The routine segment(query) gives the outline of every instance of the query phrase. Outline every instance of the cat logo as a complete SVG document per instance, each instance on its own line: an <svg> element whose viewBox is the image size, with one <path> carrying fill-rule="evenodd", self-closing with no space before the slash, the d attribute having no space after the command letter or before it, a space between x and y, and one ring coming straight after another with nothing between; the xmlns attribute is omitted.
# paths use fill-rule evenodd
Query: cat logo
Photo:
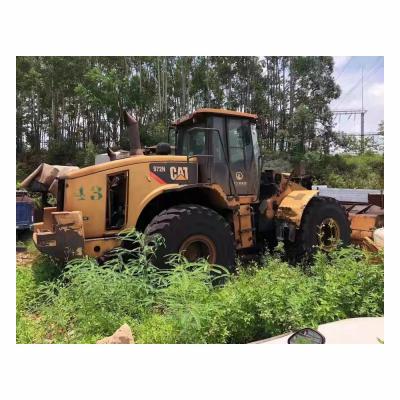
<svg viewBox="0 0 400 400"><path fill-rule="evenodd" d="M236 175L236 180L241 181L243 180L244 176L242 172L241 171L237 171L235 177Z"/></svg>
<svg viewBox="0 0 400 400"><path fill-rule="evenodd" d="M171 167L170 168L170 175L172 180L177 181L187 181L188 179L188 167L179 167L173 166Z"/></svg>

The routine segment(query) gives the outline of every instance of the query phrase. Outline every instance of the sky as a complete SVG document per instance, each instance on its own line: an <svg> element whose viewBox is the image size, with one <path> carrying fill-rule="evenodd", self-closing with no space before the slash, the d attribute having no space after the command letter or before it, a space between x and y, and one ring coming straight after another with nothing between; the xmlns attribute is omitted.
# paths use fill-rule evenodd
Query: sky
<svg viewBox="0 0 400 400"><path fill-rule="evenodd" d="M380 56L368 56L364 57L358 56L342 56L338 57L334 57L334 75L336 82L340 85L342 92L341 96L330 104L332 110L337 110L362 109L362 86L361 82L362 70L364 68L364 109L367 110L365 117L365 133L376 133L379 122L384 119L384 57ZM350 117L342 115L335 117L335 129L349 133L360 133L360 115Z"/></svg>

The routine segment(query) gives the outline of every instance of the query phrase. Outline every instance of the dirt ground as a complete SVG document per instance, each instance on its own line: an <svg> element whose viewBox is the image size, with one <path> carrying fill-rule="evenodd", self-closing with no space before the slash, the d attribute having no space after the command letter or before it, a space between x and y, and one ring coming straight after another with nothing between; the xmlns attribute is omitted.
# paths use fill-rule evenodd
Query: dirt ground
<svg viewBox="0 0 400 400"><path fill-rule="evenodd" d="M31 264L36 256L36 255L26 251L24 252L16 252L16 264L19 266L27 266Z"/></svg>

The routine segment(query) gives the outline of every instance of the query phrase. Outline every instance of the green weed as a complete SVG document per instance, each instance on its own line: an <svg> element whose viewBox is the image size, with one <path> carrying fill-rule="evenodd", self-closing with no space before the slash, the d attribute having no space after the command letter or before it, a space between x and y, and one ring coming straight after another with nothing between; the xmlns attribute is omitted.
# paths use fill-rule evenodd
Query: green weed
<svg viewBox="0 0 400 400"><path fill-rule="evenodd" d="M127 237L132 243L132 250L120 249L115 252L115 257L100 266L95 260L87 258L71 261L61 273L49 264L42 270L38 266L50 261L44 258L31 269L17 270L17 342L93 343L99 338L110 335L125 322L131 326L137 343L245 343L306 326L315 327L322 323L344 318L364 316L378 316L383 314L383 263L371 263L366 253L353 247L337 250L328 254L320 252L316 254L313 265L306 271L299 267L290 266L281 260L279 256L265 255L258 264L254 263L248 266L239 265L237 274L230 276L225 269L209 264L204 259L192 264L179 255L171 256L169 270L160 270L151 264L151 257L154 247L148 244L144 236L136 232L129 232Z"/></svg>

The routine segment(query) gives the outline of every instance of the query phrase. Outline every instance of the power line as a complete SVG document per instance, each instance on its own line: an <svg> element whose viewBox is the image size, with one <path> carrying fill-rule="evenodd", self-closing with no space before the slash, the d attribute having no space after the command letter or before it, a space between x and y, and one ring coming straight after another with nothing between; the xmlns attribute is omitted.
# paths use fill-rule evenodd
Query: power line
<svg viewBox="0 0 400 400"><path fill-rule="evenodd" d="M383 66L383 61L381 64L381 60L379 57L377 61L370 70L366 78L364 80L364 67L362 65L361 78L342 98L340 102L337 106L338 107L343 104L344 100L359 86L360 82L362 86L361 93L361 110L354 110L356 109L348 110L343 110L338 109L336 110L332 110L332 112L335 116L339 116L339 123L340 121L340 115L348 115L350 119L351 115L357 116L355 115L360 114L361 119L360 136L361 146L360 150L363 154L365 143L365 136L364 123L365 113L368 111L364 109L364 81L368 82ZM375 141L375 136L374 134L368 135L368 137L372 137Z"/></svg>
<svg viewBox="0 0 400 400"><path fill-rule="evenodd" d="M364 81L364 83L368 83L368 82L372 77L373 76L381 69L384 67L384 63L382 63L376 71L371 75L370 74L366 81Z"/></svg>
<svg viewBox="0 0 400 400"><path fill-rule="evenodd" d="M337 81L343 73L354 57L350 57L350 58L346 63L345 65L340 72L336 79Z"/></svg>
<svg viewBox="0 0 400 400"><path fill-rule="evenodd" d="M364 81L368 81L379 69L383 67L383 62L381 65L377 65L381 62L380 61L379 59L378 61L374 66L369 72L368 76L366 77ZM337 106L338 108L348 96L350 94L362 83L363 79L363 77L362 77L342 98L340 102Z"/></svg>
<svg viewBox="0 0 400 400"><path fill-rule="evenodd" d="M379 58L377 61L370 70L368 75L366 79L365 77L366 80L370 78L373 74L375 71L378 66L379 68L379 64L381 61ZM357 83L346 93L342 99L342 100L345 98L357 88L360 83L362 83L363 79L363 77L361 77Z"/></svg>
<svg viewBox="0 0 400 400"><path fill-rule="evenodd" d="M359 114L364 111L366 112L366 110L354 109L343 110L339 110L335 109L336 110L331 110L331 112L337 115L342 114L342 115L346 115Z"/></svg>
<svg viewBox="0 0 400 400"><path fill-rule="evenodd" d="M356 132L336 131L340 134L345 135L357 136L361 136L362 135L358 132ZM383 136L379 133L375 132L365 132L364 135L367 136Z"/></svg>

